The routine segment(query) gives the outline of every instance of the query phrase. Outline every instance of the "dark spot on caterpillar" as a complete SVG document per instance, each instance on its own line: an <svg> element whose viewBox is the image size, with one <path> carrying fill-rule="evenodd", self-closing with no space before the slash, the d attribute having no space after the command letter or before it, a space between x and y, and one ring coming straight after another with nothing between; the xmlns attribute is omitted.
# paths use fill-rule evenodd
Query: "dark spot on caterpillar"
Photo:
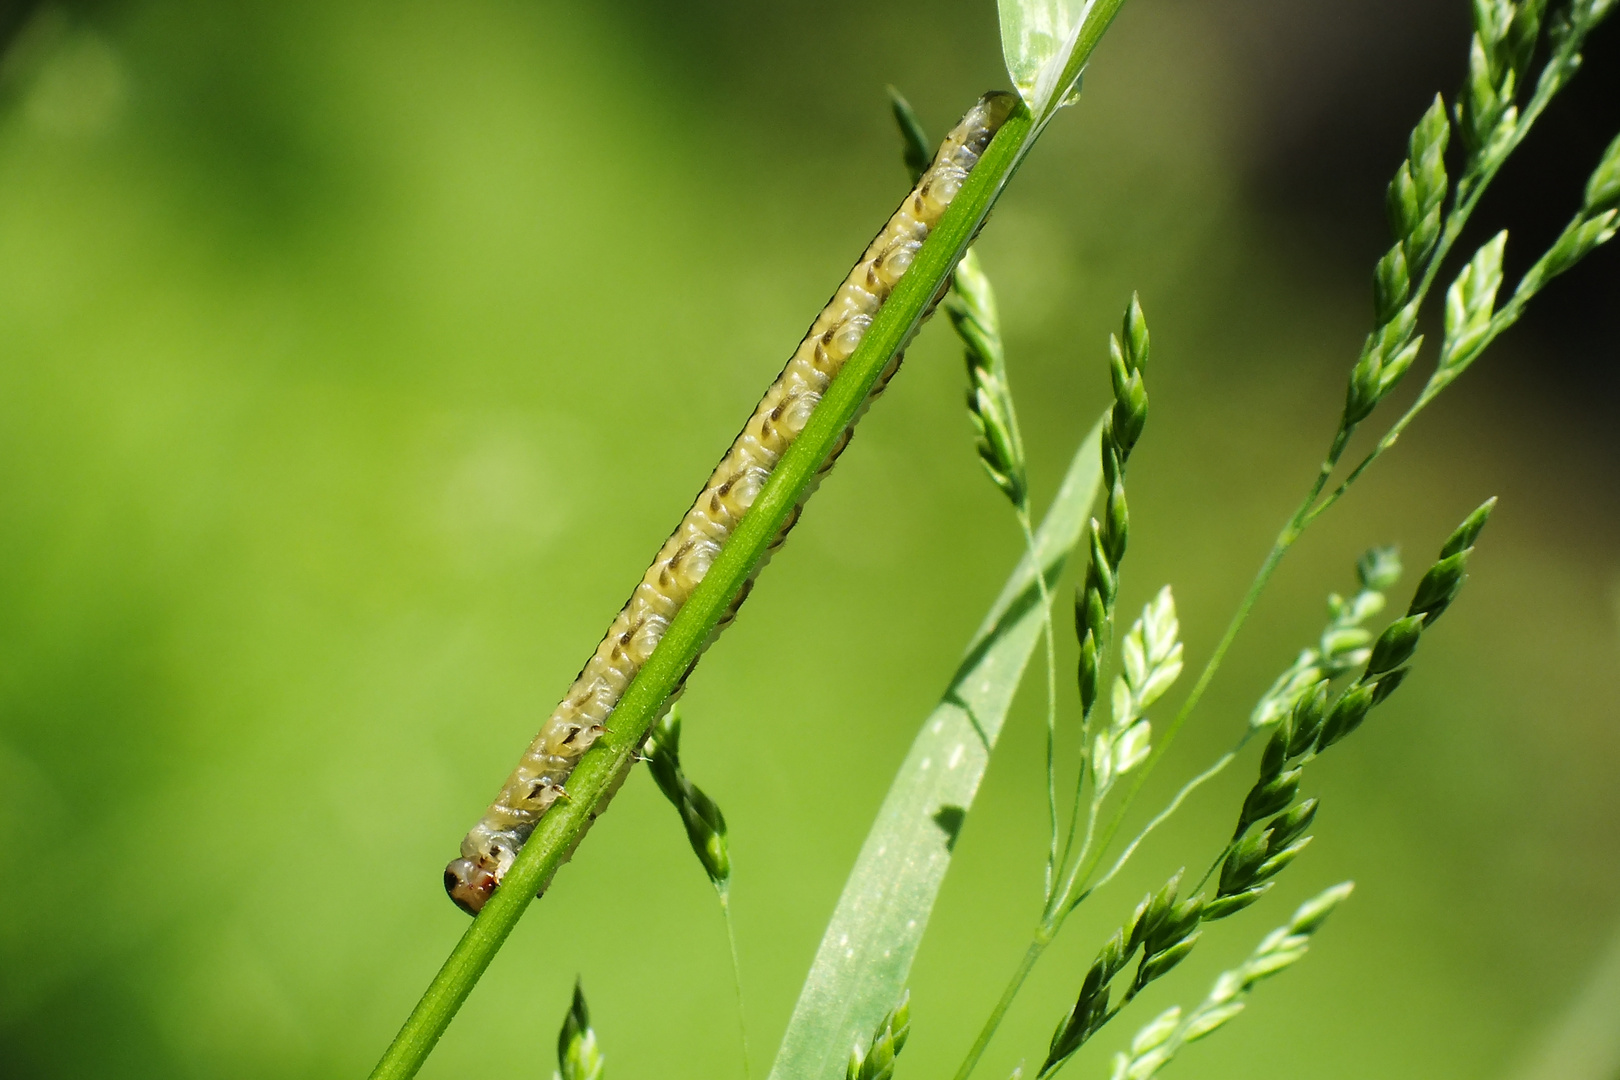
<svg viewBox="0 0 1620 1080"><path fill-rule="evenodd" d="M823 469L829 468L849 445L853 432L851 428L847 428L839 435L838 440L829 452Z"/></svg>
<svg viewBox="0 0 1620 1080"><path fill-rule="evenodd" d="M755 582L755 578L749 578L741 586L736 596L716 624L716 632L730 625L736 618L741 606L751 592ZM780 544L783 534L779 535L772 547Z"/></svg>
<svg viewBox="0 0 1620 1080"><path fill-rule="evenodd" d="M786 521L771 542L770 548L773 552L785 542L788 534L797 523L802 513L803 505L796 505L791 511ZM747 595L746 591L739 594L739 598L734 604L740 604L742 598Z"/></svg>

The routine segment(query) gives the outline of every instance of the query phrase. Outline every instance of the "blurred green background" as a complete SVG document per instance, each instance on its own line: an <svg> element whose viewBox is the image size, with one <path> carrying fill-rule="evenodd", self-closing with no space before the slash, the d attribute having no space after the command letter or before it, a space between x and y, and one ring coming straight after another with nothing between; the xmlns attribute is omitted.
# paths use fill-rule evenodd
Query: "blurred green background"
<svg viewBox="0 0 1620 1080"><path fill-rule="evenodd" d="M1002 74L992 3L291 3L7 7L0 96L0 1057L4 1077L325 1077L366 1073L466 923L438 884L449 857L807 323L906 186L882 87L904 88L936 135ZM1316 842L1262 906L1211 929L1197 955L1069 1068L1087 1077L1159 1006L1194 999L1304 896L1345 877L1361 886L1298 971L1259 990L1249 1015L1174 1067L1198 1077L1523 1077L1581 994L1620 922L1620 428L1615 424L1618 257L1594 256L1460 384L1298 549L1141 806L1145 809L1231 742L1256 695L1309 639L1364 546L1399 541L1416 568L1486 495L1503 497L1462 601L1425 644L1415 679L1307 782L1324 801ZM1107 398L1104 338L1134 287L1153 322L1152 420L1132 470L1133 539L1121 610L1174 583L1192 660L1201 663L1329 436L1367 317L1367 272L1382 246L1381 188L1428 97L1461 75L1467 16L1463 1L1131 0L1097 56L1082 103L1056 122L989 223L980 251L1001 292L1015 386L1042 494ZM972 459L957 346L935 322L686 698L688 768L727 810L756 1075L763 1074L845 875L894 768L1020 548L1014 523ZM476 989L424 1076L546 1077L571 982L582 974L614 1078L739 1076L730 972L714 897L651 782L636 776ZM1037 911L1043 834L1038 695L1025 692L969 821L917 967L905 1077L948 1076L1015 960ZM1145 848L1130 874L1072 922L1010 1018L981 1075L1037 1061L1093 950L1145 888L1217 851L1254 764L1246 760ZM1610 26L1583 79L1482 212L1532 242L1552 234L1620 114L1620 42Z"/></svg>

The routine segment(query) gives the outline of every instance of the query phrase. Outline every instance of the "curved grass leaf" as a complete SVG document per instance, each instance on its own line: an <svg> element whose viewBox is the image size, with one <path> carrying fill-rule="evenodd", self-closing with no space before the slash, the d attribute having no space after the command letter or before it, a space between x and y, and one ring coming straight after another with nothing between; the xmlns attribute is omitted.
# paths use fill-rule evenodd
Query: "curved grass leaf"
<svg viewBox="0 0 1620 1080"><path fill-rule="evenodd" d="M997 8L1006 70L1025 103L1036 117L1044 121L1058 105L1067 103L1088 55L1124 0L999 0Z"/></svg>
<svg viewBox="0 0 1620 1080"><path fill-rule="evenodd" d="M1043 622L1034 565L1026 553L979 628L940 703L925 720L880 809L821 942L770 1074L771 1080L837 1076L856 1038L869 1032L901 994L950 861L955 840L968 813L1024 671L1040 637ZM1061 489L1036 535L1036 549L1048 584L1054 583L1078 538L1100 483L1100 423L1080 445Z"/></svg>

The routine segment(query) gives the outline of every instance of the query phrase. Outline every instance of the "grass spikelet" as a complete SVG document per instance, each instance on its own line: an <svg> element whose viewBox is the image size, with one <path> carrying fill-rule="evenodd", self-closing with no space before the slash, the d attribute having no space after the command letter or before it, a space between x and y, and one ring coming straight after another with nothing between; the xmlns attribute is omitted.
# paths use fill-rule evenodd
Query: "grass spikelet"
<svg viewBox="0 0 1620 1080"><path fill-rule="evenodd" d="M652 729L643 750L649 770L660 790L680 814L692 849L710 880L723 894L728 887L731 871L725 818L717 804L686 777L679 756L681 718L678 705L671 708Z"/></svg>
<svg viewBox="0 0 1620 1080"><path fill-rule="evenodd" d="M1422 337L1414 334L1422 295L1414 296L1414 284L1425 279L1441 238L1442 210L1449 184L1443 158L1451 134L1442 100L1438 96L1409 136L1408 153L1386 190L1386 207L1395 243L1379 261L1374 272L1375 329L1368 335L1350 378L1341 429L1354 429L1401 380L1421 349Z"/></svg>
<svg viewBox="0 0 1620 1080"><path fill-rule="evenodd" d="M1149 1080L1187 1044L1210 1035L1242 1012L1254 985L1291 967L1306 955L1311 938L1335 908L1352 893L1353 883L1346 882L1329 888L1301 906L1286 925L1269 933L1240 967L1220 974L1206 999L1184 1017L1179 1006L1168 1009L1138 1031L1127 1052L1116 1054L1110 1080Z"/></svg>
<svg viewBox="0 0 1620 1080"><path fill-rule="evenodd" d="M1171 587L1165 586L1149 604L1124 638L1121 649L1122 671L1115 679L1112 695L1111 724L1092 739L1093 786L1099 797L1105 794L1115 780L1140 764L1151 751L1151 725L1144 714L1172 685L1183 668L1183 650Z"/></svg>
<svg viewBox="0 0 1620 1080"><path fill-rule="evenodd" d="M602 1080L605 1074L605 1056L599 1047L596 1035L590 1023L589 1014L581 983L576 980L570 1007L559 1032L557 1048L558 1067L553 1080Z"/></svg>
<svg viewBox="0 0 1620 1080"><path fill-rule="evenodd" d="M891 1080L894 1073L896 1059L909 1037L909 990L903 993L899 1002L878 1024L870 1041L864 1049L858 1044L853 1048L846 1072L846 1080Z"/></svg>
<svg viewBox="0 0 1620 1080"><path fill-rule="evenodd" d="M1197 943L1204 902L1201 896L1177 901L1181 875L1178 871L1157 893L1143 898L1128 921L1104 944L1086 975L1074 1006L1059 1023L1037 1078L1051 1076L1147 985L1170 971L1181 962ZM1117 1005L1110 1006L1111 983L1129 964L1139 949L1142 954L1134 977Z"/></svg>
<svg viewBox="0 0 1620 1080"><path fill-rule="evenodd" d="M751 1073L740 959L730 904L731 867L725 818L718 805L686 777L679 755L682 718L676 704L653 727L644 746L645 761L658 787L680 815L691 847L717 893L725 925L735 987L740 1045L745 1077Z"/></svg>
<svg viewBox="0 0 1620 1080"><path fill-rule="evenodd" d="M1025 454L1008 380L994 292L973 250L968 251L957 267L953 279L953 293L945 305L952 324L962 341L969 380L967 402L980 462L992 482L1000 489L1022 516L1028 514L1028 487Z"/></svg>
<svg viewBox="0 0 1620 1080"><path fill-rule="evenodd" d="M1134 294L1124 316L1121 335L1109 337L1110 363L1115 402L1105 425L1101 452L1104 476L1105 504L1102 522L1093 519L1090 532L1091 558L1083 585L1077 591L1075 619L1080 648L1078 679L1083 714L1088 717L1097 697L1100 655L1107 642L1117 594L1119 568L1128 544L1129 516L1123 477L1128 459L1146 424L1148 401L1143 378L1149 350L1149 331L1138 299Z"/></svg>

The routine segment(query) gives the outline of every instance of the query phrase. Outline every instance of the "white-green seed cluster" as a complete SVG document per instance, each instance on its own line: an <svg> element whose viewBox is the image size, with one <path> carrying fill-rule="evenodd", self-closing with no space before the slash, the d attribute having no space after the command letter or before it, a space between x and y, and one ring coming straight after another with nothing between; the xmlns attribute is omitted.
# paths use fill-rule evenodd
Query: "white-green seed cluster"
<svg viewBox="0 0 1620 1080"><path fill-rule="evenodd" d="M1169 689L1183 669L1183 647L1179 639L1179 625L1171 589L1167 584L1147 606L1121 642L1121 672L1113 682L1111 723L1093 736L1090 756L1094 788L1104 792L1119 778L1142 763L1151 751L1151 725L1145 713Z"/></svg>
<svg viewBox="0 0 1620 1080"><path fill-rule="evenodd" d="M1480 152L1509 137L1518 117L1517 98L1540 34L1546 0L1473 0L1474 32L1470 46L1468 70L1456 110L1459 132L1471 151Z"/></svg>
<svg viewBox="0 0 1620 1080"><path fill-rule="evenodd" d="M1305 956L1310 939L1336 907L1352 893L1353 885L1347 882L1329 888L1300 907L1286 925L1269 933L1240 967L1222 973L1203 1002L1184 1017L1180 1006L1168 1009L1138 1031L1127 1052L1116 1054L1110 1080L1149 1080L1185 1046L1216 1031L1242 1012L1251 989L1259 982L1289 968Z"/></svg>

